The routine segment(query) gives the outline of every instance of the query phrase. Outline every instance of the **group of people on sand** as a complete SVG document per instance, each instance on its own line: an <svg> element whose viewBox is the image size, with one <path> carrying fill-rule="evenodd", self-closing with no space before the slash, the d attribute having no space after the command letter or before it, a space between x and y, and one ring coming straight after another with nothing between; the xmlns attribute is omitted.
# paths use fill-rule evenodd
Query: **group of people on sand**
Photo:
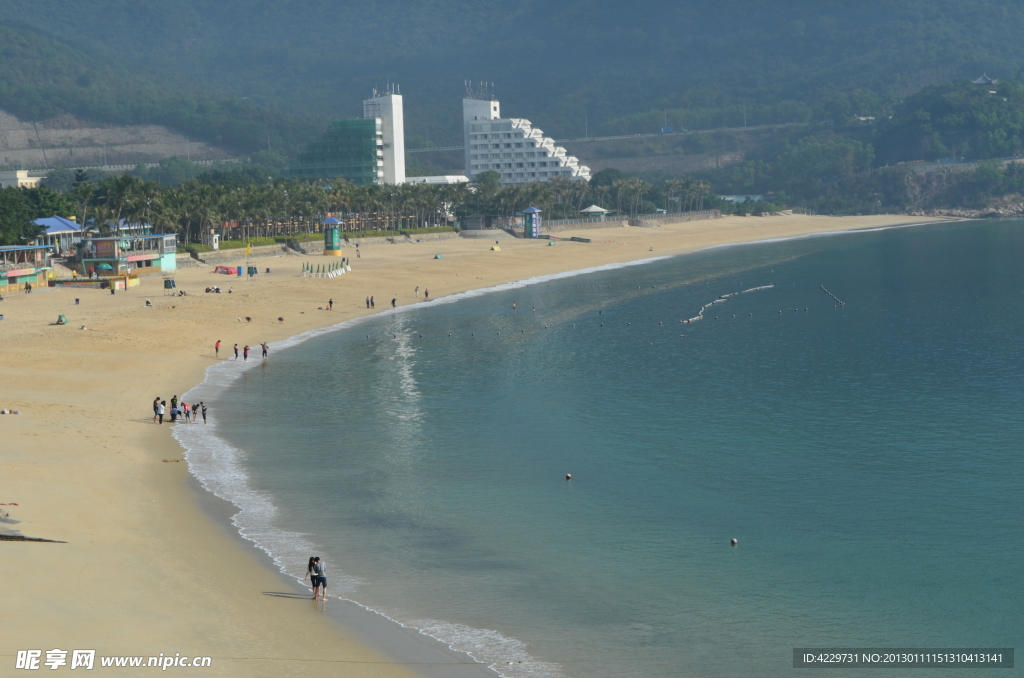
<svg viewBox="0 0 1024 678"><path fill-rule="evenodd" d="M259 345L261 349L263 359L267 359L269 352L269 346L267 342L261 342ZM249 345L245 345L241 350L241 354L243 358L243 362L247 362L251 349ZM240 354L240 350L239 346L236 342L233 346L234 360L238 359ZM215 343L215 357L219 359L219 352L222 341L218 339Z"/></svg>
<svg viewBox="0 0 1024 678"><path fill-rule="evenodd" d="M178 396L174 395L171 400L169 411L167 401L157 397L153 400L153 409L154 413L153 422L162 425L165 416L169 414L171 423L182 421L186 423L195 423L200 415L203 420L203 424L207 424L207 407L202 401L191 405L183 401L179 403Z"/></svg>
<svg viewBox="0 0 1024 678"><path fill-rule="evenodd" d="M310 579L312 587L313 600L321 599L326 600L326 590L327 584L325 564L319 556L311 556L308 563L306 575L304 579Z"/></svg>

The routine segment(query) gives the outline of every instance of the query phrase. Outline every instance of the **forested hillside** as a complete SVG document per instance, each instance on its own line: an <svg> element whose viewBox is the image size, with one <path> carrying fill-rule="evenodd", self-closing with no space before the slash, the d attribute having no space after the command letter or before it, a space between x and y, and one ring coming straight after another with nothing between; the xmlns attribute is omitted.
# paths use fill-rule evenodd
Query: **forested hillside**
<svg viewBox="0 0 1024 678"><path fill-rule="evenodd" d="M1017 38L1024 25L1024 4L1003 0L864 0L854 3L831 0L690 0L544 2L537 0L179 0L108 2L99 0L6 0L1 19L0 106L24 116L44 116L59 112L115 122L162 122L240 148L258 148L269 130L286 147L293 132L325 116L358 114L358 103L374 87L397 81L405 94L409 144L459 141L460 100L464 79L494 81L506 114L529 117L555 136L652 131L663 125L694 127L828 119L840 123L853 114L884 116L923 86L986 73L1005 80L1015 78L1024 59L1024 45Z"/></svg>

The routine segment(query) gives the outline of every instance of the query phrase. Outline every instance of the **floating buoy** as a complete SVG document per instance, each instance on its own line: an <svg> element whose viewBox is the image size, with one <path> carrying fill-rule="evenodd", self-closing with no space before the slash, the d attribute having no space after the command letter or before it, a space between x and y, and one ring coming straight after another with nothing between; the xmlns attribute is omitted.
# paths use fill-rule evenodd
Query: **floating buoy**
<svg viewBox="0 0 1024 678"><path fill-rule="evenodd" d="M736 546L738 545L738 541L736 538L732 538L731 541L731 545L735 547Z"/></svg>
<svg viewBox="0 0 1024 678"><path fill-rule="evenodd" d="M566 479L567 481L571 481L572 479L572 475L570 474L566 474Z"/></svg>

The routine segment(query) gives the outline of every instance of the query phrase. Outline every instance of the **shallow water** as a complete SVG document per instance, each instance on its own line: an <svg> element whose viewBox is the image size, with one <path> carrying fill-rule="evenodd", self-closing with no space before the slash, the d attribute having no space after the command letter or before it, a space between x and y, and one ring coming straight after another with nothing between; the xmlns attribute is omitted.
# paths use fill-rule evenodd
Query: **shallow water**
<svg viewBox="0 0 1024 678"><path fill-rule="evenodd" d="M495 292L379 317L277 351L210 400L222 444L193 430L184 437L195 472L249 508L237 521L290 571L301 574L305 556L316 551L329 563L331 590L435 635L514 676L766 676L790 673L793 647L1014 647L1024 636L1024 590L1018 577L1024 542L1020 441L1024 426L1024 288L1022 223L1011 221L919 227L731 247ZM707 307L700 322L680 324L721 295L770 285ZM223 364L218 381L240 369Z"/></svg>

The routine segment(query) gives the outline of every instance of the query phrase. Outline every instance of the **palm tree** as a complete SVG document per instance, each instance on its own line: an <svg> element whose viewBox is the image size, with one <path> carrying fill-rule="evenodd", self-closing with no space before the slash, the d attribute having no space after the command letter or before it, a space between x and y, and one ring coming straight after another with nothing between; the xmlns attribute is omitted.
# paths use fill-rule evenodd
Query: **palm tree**
<svg viewBox="0 0 1024 678"><path fill-rule="evenodd" d="M665 194L666 198L665 203L665 208L668 213L674 211L669 207L677 199L676 194L680 192L683 184L681 181L674 179L667 179L664 184ZM680 211L682 211L682 207L680 203ZM679 201L681 204L681 199Z"/></svg>

